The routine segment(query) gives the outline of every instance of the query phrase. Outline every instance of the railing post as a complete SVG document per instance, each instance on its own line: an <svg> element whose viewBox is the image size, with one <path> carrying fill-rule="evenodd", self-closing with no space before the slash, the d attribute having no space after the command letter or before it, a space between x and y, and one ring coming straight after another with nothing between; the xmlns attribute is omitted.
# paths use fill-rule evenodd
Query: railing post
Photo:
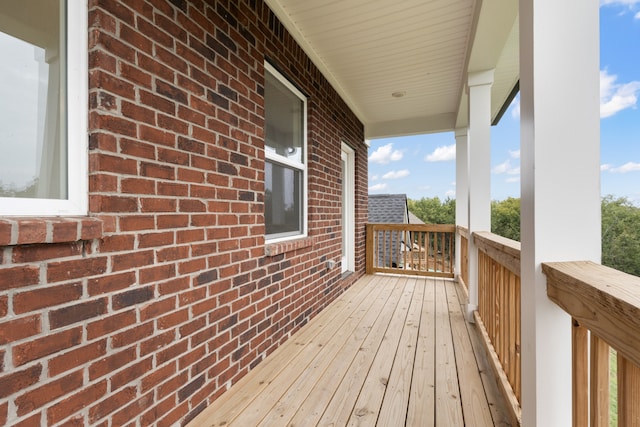
<svg viewBox="0 0 640 427"><path fill-rule="evenodd" d="M373 232L374 234L373 224L366 224L366 244L365 248L366 256L366 261L365 270L366 274L373 274L373 258L375 249L374 248L374 239Z"/></svg>
<svg viewBox="0 0 640 427"><path fill-rule="evenodd" d="M469 196L468 173L468 147L467 128L461 128L455 130L456 152L456 209L455 216L456 226L464 227L468 229L469 224L468 215L468 200ZM455 257L455 272L456 276L462 275L462 246L460 233L456 231L455 246L456 250Z"/></svg>

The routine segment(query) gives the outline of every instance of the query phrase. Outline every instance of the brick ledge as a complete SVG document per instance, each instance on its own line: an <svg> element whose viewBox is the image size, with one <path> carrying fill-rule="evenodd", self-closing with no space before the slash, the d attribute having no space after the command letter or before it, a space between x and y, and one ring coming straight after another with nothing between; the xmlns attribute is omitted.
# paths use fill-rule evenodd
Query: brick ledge
<svg viewBox="0 0 640 427"><path fill-rule="evenodd" d="M60 243L97 239L103 237L103 220L93 217L16 217L8 218L0 218L0 246L8 246L28 244Z"/></svg>
<svg viewBox="0 0 640 427"><path fill-rule="evenodd" d="M316 240L312 237L307 237L305 238L282 242L270 244L265 244L265 256L270 257L276 256L284 253L304 248L313 246Z"/></svg>

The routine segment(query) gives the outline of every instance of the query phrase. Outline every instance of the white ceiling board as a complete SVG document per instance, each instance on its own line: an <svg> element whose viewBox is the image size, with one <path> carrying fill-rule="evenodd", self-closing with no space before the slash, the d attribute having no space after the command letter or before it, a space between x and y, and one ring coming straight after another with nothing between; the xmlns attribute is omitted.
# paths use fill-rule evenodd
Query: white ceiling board
<svg viewBox="0 0 640 427"><path fill-rule="evenodd" d="M504 89L514 82L513 70L504 46L513 28L513 6L499 8L504 0L483 0L480 12L474 0L266 0L268 4L364 124L368 136L375 138L383 134L402 134L402 125L406 126L405 133L441 131L443 126L455 127L460 116L458 111L466 80L467 68L493 63L496 73L496 100L505 99L511 89ZM398 91L407 93L403 98L393 98L391 94ZM504 70L499 70L498 61L504 61Z"/></svg>

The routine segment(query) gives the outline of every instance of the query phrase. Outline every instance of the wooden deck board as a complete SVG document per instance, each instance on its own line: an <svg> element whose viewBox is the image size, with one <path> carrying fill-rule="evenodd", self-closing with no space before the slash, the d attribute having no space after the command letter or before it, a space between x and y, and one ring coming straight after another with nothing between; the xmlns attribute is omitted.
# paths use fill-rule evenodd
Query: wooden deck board
<svg viewBox="0 0 640 427"><path fill-rule="evenodd" d="M477 346L474 327L465 322L455 282L443 279L382 276L364 277L192 421L189 426L361 426L447 426L466 425L506 425L499 394L491 386L494 380L484 365Z"/></svg>

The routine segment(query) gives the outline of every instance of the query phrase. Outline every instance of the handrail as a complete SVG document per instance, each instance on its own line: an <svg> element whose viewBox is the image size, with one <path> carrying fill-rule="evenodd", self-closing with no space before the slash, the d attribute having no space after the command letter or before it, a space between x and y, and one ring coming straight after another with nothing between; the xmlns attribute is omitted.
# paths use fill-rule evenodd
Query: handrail
<svg viewBox="0 0 640 427"><path fill-rule="evenodd" d="M378 272L386 273L405 274L454 278L454 243L455 225L429 224L392 224L370 223L366 227L366 270L369 275Z"/></svg>
<svg viewBox="0 0 640 427"><path fill-rule="evenodd" d="M640 365L640 304L640 277L630 275L602 265L587 261L581 262L563 262L543 263L542 268L547 277L547 293L550 299L562 308L582 325L595 333L614 347L617 351L636 364Z"/></svg>
<svg viewBox="0 0 640 427"><path fill-rule="evenodd" d="M636 425L640 417L640 407L637 403L640 398L640 305L640 277L633 276L599 264L587 261L542 263L542 269L547 277L547 294L550 299L573 317L573 351L572 358L574 390L573 401L574 426L585 425L590 418L592 425L609 425L609 344L617 353L617 373L618 379L617 396L618 426Z"/></svg>
<svg viewBox="0 0 640 427"><path fill-rule="evenodd" d="M489 232L474 232L474 242L478 248L507 268L518 276L520 275L520 263L521 243Z"/></svg>

